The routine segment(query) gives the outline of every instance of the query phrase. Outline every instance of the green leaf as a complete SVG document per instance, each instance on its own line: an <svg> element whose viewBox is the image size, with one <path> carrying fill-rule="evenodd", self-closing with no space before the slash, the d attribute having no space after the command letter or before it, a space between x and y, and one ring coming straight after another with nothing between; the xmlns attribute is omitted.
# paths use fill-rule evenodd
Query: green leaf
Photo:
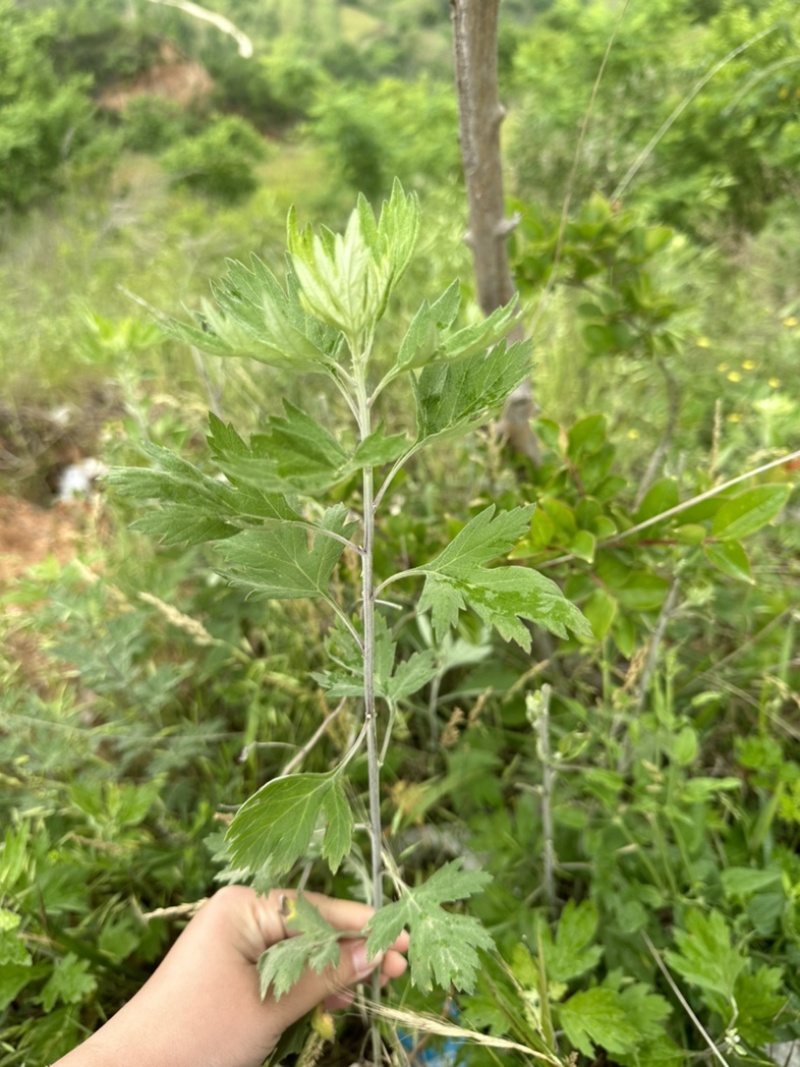
<svg viewBox="0 0 800 1067"><path fill-rule="evenodd" d="M45 973L49 972L49 966L32 967L29 960L26 964L5 962L0 967L0 1012L4 1012L26 986L33 982L42 978Z"/></svg>
<svg viewBox="0 0 800 1067"><path fill-rule="evenodd" d="M384 464L394 462L410 448L411 442L406 434L387 435L382 422L379 427L358 445L352 459L352 466L356 468L371 467L378 467Z"/></svg>
<svg viewBox="0 0 800 1067"><path fill-rule="evenodd" d="M369 202L359 195L356 209L351 213L344 234L335 234L324 228L316 235L308 228L300 231L293 210L289 216L287 227L287 243L299 284L302 304L312 315L359 342L372 331L384 312L389 296L407 268L416 243L419 225L419 213L416 198L405 194L399 182L395 182L390 199L384 206L377 224Z"/></svg>
<svg viewBox="0 0 800 1067"><path fill-rule="evenodd" d="M530 373L530 359L531 345L527 342L519 342L506 349L498 344L486 354L482 353L452 362L437 362L426 367L417 375L412 375L416 406L418 441L430 441L458 434L479 425L504 402L509 393Z"/></svg>
<svg viewBox="0 0 800 1067"><path fill-rule="evenodd" d="M726 541L737 540L754 532L768 523L778 515L783 508L791 490L791 486L784 484L759 486L745 491L725 501L716 513L712 526L712 532L715 537Z"/></svg>
<svg viewBox="0 0 800 1067"><path fill-rule="evenodd" d="M650 987L642 983L635 983L620 991L620 1001L629 1023L633 1025L641 1042L655 1041L660 1039L665 1040L664 1022L672 1012L671 1005L665 997L652 992Z"/></svg>
<svg viewBox="0 0 800 1067"><path fill-rule="evenodd" d="M445 339L442 345L442 357L448 360L461 360L483 353L505 339L514 326L517 315L517 298L515 297L506 305L495 309L491 314L480 321L463 328Z"/></svg>
<svg viewBox="0 0 800 1067"><path fill-rule="evenodd" d="M80 959L73 953L69 953L57 960L50 978L43 988L39 998L45 1011L49 1013L57 1002L68 1004L79 1004L97 988L97 980L88 973L90 963L84 959Z"/></svg>
<svg viewBox="0 0 800 1067"><path fill-rule="evenodd" d="M271 986L276 1002L293 987L308 967L319 974L329 966L337 967L340 959L339 939L342 934L329 924L303 894L298 894L295 899L286 898L289 913L285 921L287 928L294 931L299 931L298 936L289 937L271 946L259 957L258 966L261 999L265 998Z"/></svg>
<svg viewBox="0 0 800 1067"><path fill-rule="evenodd" d="M589 563L593 563L596 547L596 538L593 534L586 530L579 530L569 545L570 550L574 556Z"/></svg>
<svg viewBox="0 0 800 1067"><path fill-rule="evenodd" d="M508 553L529 528L533 507L525 506L495 515L495 505L491 505L471 520L467 525L439 555L418 569L427 576L418 608L421 612L431 609L433 626L439 640L456 621L467 601L487 624L495 627L506 640L513 639L526 649L530 648L530 633L519 619L528 619L565 638L568 629L589 635L589 627L580 612L566 600L557 585L534 570L522 567L487 569L483 564Z"/></svg>
<svg viewBox="0 0 800 1067"><path fill-rule="evenodd" d="M135 521L133 527L158 538L168 545L195 544L231 537L244 526L276 520L296 519L297 515L280 495L269 495L256 488L232 485L203 473L196 466L169 450L145 443L141 449L153 466L117 468L108 473L108 481L117 487L121 494L137 500L158 501L162 507ZM246 446L231 427L226 427L212 415L209 441L214 452L221 455L220 437L238 443L234 448L246 450Z"/></svg>
<svg viewBox="0 0 800 1067"><path fill-rule="evenodd" d="M670 747L670 758L679 766L689 766L695 759L699 749L699 740L697 732L692 726L687 725L671 738Z"/></svg>
<svg viewBox="0 0 800 1067"><path fill-rule="evenodd" d="M0 930L0 967L11 965L30 966L31 958L23 938L11 930Z"/></svg>
<svg viewBox="0 0 800 1067"><path fill-rule="evenodd" d="M577 1050L589 1057L594 1057L594 1045L614 1054L622 1054L633 1050L640 1041L640 1031L629 1021L619 993L610 989L597 987L577 993L559 1007L559 1018L567 1038Z"/></svg>
<svg viewBox="0 0 800 1067"><path fill-rule="evenodd" d="M523 567L502 567L490 570L485 568L476 569L471 579L452 578L448 575L428 574L418 606L419 611L432 610L432 624L439 639L456 621L467 600L487 625L494 626L505 640L515 640L523 649L530 650L531 634L520 620L527 619L561 637L566 637L569 629L579 635L591 636L591 629L579 610L566 599L557 585L537 572Z"/></svg>
<svg viewBox="0 0 800 1067"><path fill-rule="evenodd" d="M349 458L336 439L319 422L288 402L284 400L284 417L270 417L265 432L252 436L249 450L243 455L239 449L233 453L219 454L217 461L222 471L232 479L272 494L297 493L323 493L352 474Z"/></svg>
<svg viewBox="0 0 800 1067"><path fill-rule="evenodd" d="M747 964L747 960L730 944L730 932L723 916L717 911L711 910L707 914L695 909L686 914L685 929L676 929L675 938L679 951L667 951L665 955L669 966L689 982L701 988L721 995L728 1001L732 1000L736 979Z"/></svg>
<svg viewBox="0 0 800 1067"><path fill-rule="evenodd" d="M484 872L461 870L462 860L454 860L439 869L426 882L415 888L405 890L400 900L382 908L373 915L366 927L368 932L367 951L371 957L385 950L399 935L404 928L408 928L410 936L409 960L412 983L419 989L429 991L434 981L444 989L451 984L467 992L473 991L480 962L476 950L493 948L492 938L476 919L444 910L441 904L466 898L482 890L491 877Z"/></svg>
<svg viewBox="0 0 800 1067"><path fill-rule="evenodd" d="M349 850L353 826L353 816L338 775L334 772L327 774L302 774L276 779L268 783L249 798L236 814L226 834L231 863L257 870L268 864L276 876L288 871L296 861L306 855L313 834L320 820L324 825L323 853L332 870L336 871Z"/></svg>
<svg viewBox="0 0 800 1067"><path fill-rule="evenodd" d="M555 939L551 936L549 928L544 925L541 929L541 943L548 980L564 984L594 968L602 956L602 947L590 944L595 935L599 921L596 905L589 899L576 906L570 899L559 919Z"/></svg>
<svg viewBox="0 0 800 1067"><path fill-rule="evenodd" d="M595 454L605 445L607 429L605 415L595 414L582 419L571 427L568 433L568 444L567 453L570 458L577 462L582 456Z"/></svg>
<svg viewBox="0 0 800 1067"><path fill-rule="evenodd" d="M743 867L731 867L721 872L720 879L724 893L727 899L744 901L755 894L772 887L780 885L782 879L781 872L778 868L759 869Z"/></svg>
<svg viewBox="0 0 800 1067"><path fill-rule="evenodd" d="M432 361L439 352L440 346L440 332L430 304L426 300L414 316L400 346L394 368L397 372L422 367ZM459 283L454 283L457 290Z"/></svg>
<svg viewBox="0 0 800 1067"><path fill-rule="evenodd" d="M722 572L732 578L754 584L748 556L739 541L728 540L715 543L706 544L703 549L707 559Z"/></svg>
<svg viewBox="0 0 800 1067"><path fill-rule="evenodd" d="M622 587L615 590L619 602L626 609L640 612L656 610L661 607L669 591L670 585L668 580L657 575L644 572L639 572L634 574L626 581Z"/></svg>
<svg viewBox="0 0 800 1067"><path fill-rule="evenodd" d="M244 531L222 543L219 549L228 566L222 572L235 581L271 599L326 598L333 572L345 546L339 538L349 538L356 524L347 521L348 508L341 504L326 510L321 520L311 531L289 524L269 529ZM337 538L331 538L327 533L335 533Z"/></svg>
<svg viewBox="0 0 800 1067"><path fill-rule="evenodd" d="M601 640L607 635L617 614L618 606L617 600L604 590L599 588L592 593L587 601L582 606L582 610L591 627L596 639Z"/></svg>
<svg viewBox="0 0 800 1067"><path fill-rule="evenodd" d="M475 567L506 555L528 531L534 509L533 505L522 506L495 515L495 505L490 505L468 522L438 556L424 566L425 571L446 574L455 577L470 577Z"/></svg>
<svg viewBox="0 0 800 1067"><path fill-rule="evenodd" d="M175 338L219 356L249 356L267 364L299 371L329 373L335 361L339 339L336 334L308 317L298 300L295 289L288 278L285 290L264 263L253 255L250 269L240 262L228 260L228 272L212 289L214 304L201 302L200 329L172 319L163 328Z"/></svg>
<svg viewBox="0 0 800 1067"><path fill-rule="evenodd" d="M783 971L779 968L760 966L753 974L742 973L737 979L734 995L737 1012L736 1026L743 1040L753 1047L763 1047L766 1043L775 1039L780 1017L787 1007L789 993L785 988Z"/></svg>
<svg viewBox="0 0 800 1067"><path fill-rule="evenodd" d="M678 484L676 480L671 478L663 478L653 484L646 494L634 516L634 522L638 523L646 521L667 511L678 505L679 501Z"/></svg>
<svg viewBox="0 0 800 1067"><path fill-rule="evenodd" d="M436 656L433 650L427 650L422 652L415 652L407 659L398 663L382 694L392 704L413 695L434 678L438 672Z"/></svg>

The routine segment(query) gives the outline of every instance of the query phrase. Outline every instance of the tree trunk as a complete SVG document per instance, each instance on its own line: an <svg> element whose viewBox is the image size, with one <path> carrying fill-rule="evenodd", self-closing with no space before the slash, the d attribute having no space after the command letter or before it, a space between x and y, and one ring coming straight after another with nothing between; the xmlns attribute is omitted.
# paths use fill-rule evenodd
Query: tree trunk
<svg viewBox="0 0 800 1067"><path fill-rule="evenodd" d="M499 101L497 75L497 25L500 0L450 0L453 31L456 85L458 98L460 142L468 202L469 230L466 238L473 255L479 304L486 315L510 301L516 292L508 264L507 238L516 221L506 218L500 148L500 130L505 111ZM501 432L515 450L538 462L538 447L529 422L534 409L532 386L529 379L511 394L502 415ZM516 340L524 333L520 325Z"/></svg>

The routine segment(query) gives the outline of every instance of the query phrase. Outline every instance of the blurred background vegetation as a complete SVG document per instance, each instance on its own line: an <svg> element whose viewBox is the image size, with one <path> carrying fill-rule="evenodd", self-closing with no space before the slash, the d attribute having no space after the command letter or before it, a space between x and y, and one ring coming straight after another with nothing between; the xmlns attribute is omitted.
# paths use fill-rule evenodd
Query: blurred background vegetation
<svg viewBox="0 0 800 1067"><path fill-rule="evenodd" d="M479 857L496 878L479 907L507 962L487 961L486 989L459 1008L473 1024L524 1039L549 996L564 1052L584 1063L677 1065L711 1053L655 960L671 959L672 975L729 1064L758 1062L768 1045L800 1035L800 804L797 496L740 550L716 548L701 507L616 549L600 542L701 492L798 449L800 324L800 20L796 0L504 0L498 46L510 210L520 213L510 246L526 327L534 333L539 467L505 453L489 429L421 463L396 483L379 539L387 568L432 554L483 505L539 502L530 537L515 553L559 580L592 621L594 642L534 641L534 657L493 644L473 619L441 652L441 673L419 707L410 707L388 759L385 819L420 870L459 854ZM280 271L287 208L337 229L360 191L379 204L396 176L420 197L425 223L409 286L389 317L397 339L420 302L458 277L467 302L473 295L446 0L208 0L253 42L251 58L213 24L151 0L0 0L0 827L0 1065L46 1065L101 1023L150 972L182 920L150 913L208 895L221 865L213 859L229 811L277 772L331 710L308 676L324 668L329 621L307 604L250 602L215 578L210 552L159 547L128 531L129 509L101 493L53 504L72 464L136 462L141 439L180 448L202 466L208 409L250 431L300 385L260 366L213 361L165 337L157 316L195 307L229 259L257 254ZM615 1026L580 1032L564 1008L566 991L615 1008ZM557 878L555 914L543 895L543 805L551 805ZM321 771L348 737L346 715L306 760ZM544 735L528 701L544 681L553 686ZM792 458L743 487L794 484ZM545 960L554 988L541 990L522 942ZM691 967L690 939L702 940L709 973ZM303 400L328 418L336 399L322 393ZM463 1049L463 1063L498 1062L488 1051ZM423 618L410 627L415 648L431 641ZM315 888L349 893L352 883L313 881Z"/></svg>

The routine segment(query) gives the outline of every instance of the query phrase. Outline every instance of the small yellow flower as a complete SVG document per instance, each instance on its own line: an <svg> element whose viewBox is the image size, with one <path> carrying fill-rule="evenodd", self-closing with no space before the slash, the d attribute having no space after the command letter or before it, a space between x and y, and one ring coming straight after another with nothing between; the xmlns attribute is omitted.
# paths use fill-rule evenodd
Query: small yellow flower
<svg viewBox="0 0 800 1067"><path fill-rule="evenodd" d="M712 345L710 341L706 336L701 336L696 339L696 346L703 348L708 348Z"/></svg>
<svg viewBox="0 0 800 1067"><path fill-rule="evenodd" d="M779 388L781 384L780 378L775 377L771 377L768 381L769 386L772 388Z"/></svg>
<svg viewBox="0 0 800 1067"><path fill-rule="evenodd" d="M741 417L739 413L733 413L727 416L727 421L731 423L738 423L741 421Z"/></svg>
<svg viewBox="0 0 800 1067"><path fill-rule="evenodd" d="M754 361L747 359L749 360L744 360L741 364L742 370L750 371L754 370L756 365Z"/></svg>
<svg viewBox="0 0 800 1067"><path fill-rule="evenodd" d="M786 327L794 327L800 325L800 319L795 316L790 316L783 319L783 325Z"/></svg>
<svg viewBox="0 0 800 1067"><path fill-rule="evenodd" d="M727 376L728 380L734 383L740 382L742 379L742 375L737 371L731 371Z"/></svg>
<svg viewBox="0 0 800 1067"><path fill-rule="evenodd" d="M724 373L729 370L729 364L726 362L720 362L717 366L717 372Z"/></svg>
<svg viewBox="0 0 800 1067"><path fill-rule="evenodd" d="M627 433L627 437L632 440L638 439L640 435L638 430L632 427Z"/></svg>

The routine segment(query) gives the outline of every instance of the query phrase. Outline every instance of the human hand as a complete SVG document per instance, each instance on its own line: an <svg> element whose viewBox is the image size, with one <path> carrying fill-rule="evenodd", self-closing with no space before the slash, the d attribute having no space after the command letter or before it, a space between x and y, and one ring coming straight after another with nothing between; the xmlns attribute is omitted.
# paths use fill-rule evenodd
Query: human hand
<svg viewBox="0 0 800 1067"><path fill-rule="evenodd" d="M405 972L408 937L405 933L383 954L367 961L364 940L348 938L341 942L340 965L317 974L309 969L277 1003L271 992L261 1001L256 963L264 950L287 937L281 906L283 898L294 893L275 890L265 897L244 886L229 886L216 893L192 919L151 978L119 1012L81 1046L58 1061L52 1067L259 1067L286 1028L321 1002L330 1008L343 1006L353 998L349 987L369 977L379 965L383 983ZM343 931L361 930L373 912L367 905L308 893L306 897L332 926Z"/></svg>

